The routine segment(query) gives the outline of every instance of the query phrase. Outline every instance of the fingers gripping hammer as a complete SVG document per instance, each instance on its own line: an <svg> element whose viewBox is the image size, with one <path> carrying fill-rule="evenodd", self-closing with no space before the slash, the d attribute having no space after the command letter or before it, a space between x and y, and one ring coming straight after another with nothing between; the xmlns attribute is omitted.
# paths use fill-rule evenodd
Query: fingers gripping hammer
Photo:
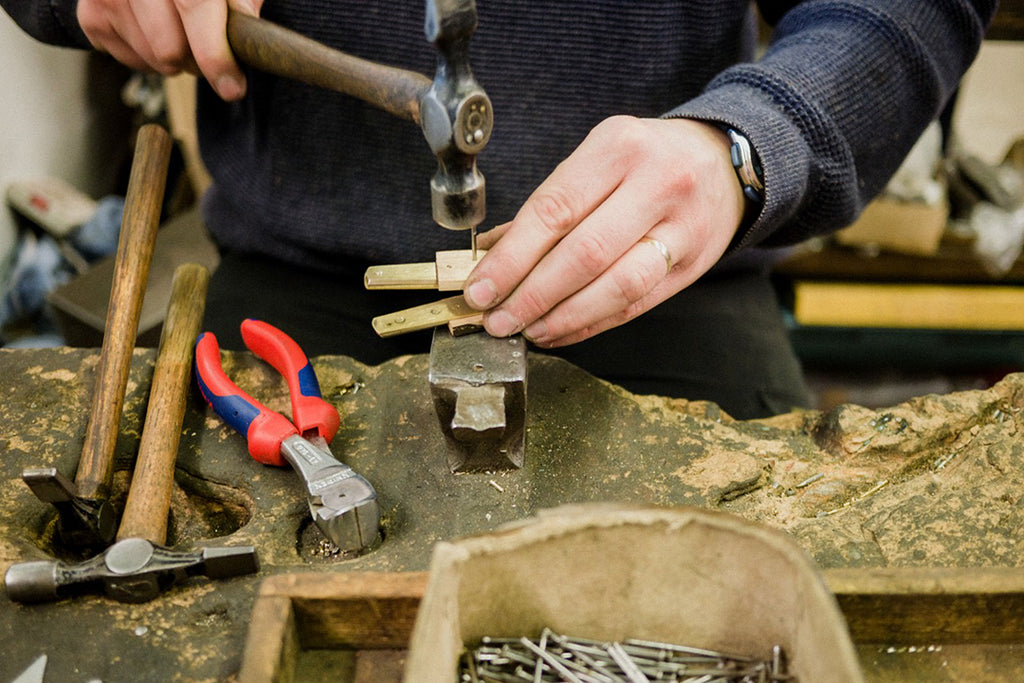
<svg viewBox="0 0 1024 683"><path fill-rule="evenodd" d="M433 81L418 73L371 62L351 56L269 22L233 10L229 15L228 38L235 55L249 65L274 74L354 96L397 116L418 123L439 164L431 183L433 217L439 225L454 230L475 229L485 216L485 182L476 165L476 157L486 146L494 125L490 100L475 79L469 64L469 42L477 26L476 0L426 0L425 35L438 51L438 62Z"/></svg>

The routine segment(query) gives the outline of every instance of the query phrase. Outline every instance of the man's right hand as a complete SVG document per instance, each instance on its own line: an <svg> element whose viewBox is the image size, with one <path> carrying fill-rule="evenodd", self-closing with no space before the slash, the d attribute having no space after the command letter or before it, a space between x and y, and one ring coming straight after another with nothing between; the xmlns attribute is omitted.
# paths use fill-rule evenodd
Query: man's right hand
<svg viewBox="0 0 1024 683"><path fill-rule="evenodd" d="M95 48L110 54L117 60L134 69L172 75L185 71L205 77L220 97L228 101L240 99L245 94L246 80L229 47L226 32L228 5L224 0L78 0L77 17L83 31ZM232 0L232 8L258 17L263 0Z"/></svg>

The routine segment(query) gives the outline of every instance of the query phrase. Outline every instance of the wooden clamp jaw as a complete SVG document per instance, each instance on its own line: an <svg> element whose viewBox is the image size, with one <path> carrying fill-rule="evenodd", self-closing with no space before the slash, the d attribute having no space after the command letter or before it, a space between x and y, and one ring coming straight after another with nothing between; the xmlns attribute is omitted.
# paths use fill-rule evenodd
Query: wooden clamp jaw
<svg viewBox="0 0 1024 683"><path fill-rule="evenodd" d="M447 448L449 466L452 472L491 471L522 467L524 457L527 365L524 340L518 335L502 339L481 332L483 313L470 307L460 294L445 299L373 318L372 325L379 336L386 337L447 324L450 335L436 329L431 343L429 381L433 400ZM434 262L371 267L365 272L364 283L367 289L437 289L441 291L459 291L485 251L478 250L438 251Z"/></svg>
<svg viewBox="0 0 1024 683"><path fill-rule="evenodd" d="M437 251L435 262L383 265L369 267L364 276L364 287L369 290L398 289L402 290L421 289L436 289L440 291L459 291L485 251L477 249L475 258L472 250ZM452 334L456 336L482 328L482 313L470 307L461 294L427 304L376 317L372 321L373 328L380 337L388 337L447 324Z"/></svg>

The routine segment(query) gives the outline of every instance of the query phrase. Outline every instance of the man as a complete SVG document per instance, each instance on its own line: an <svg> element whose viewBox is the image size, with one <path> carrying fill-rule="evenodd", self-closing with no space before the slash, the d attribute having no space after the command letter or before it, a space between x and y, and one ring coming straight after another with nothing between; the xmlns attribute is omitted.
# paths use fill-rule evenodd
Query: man
<svg viewBox="0 0 1024 683"><path fill-rule="evenodd" d="M487 178L488 222L501 225L480 240L489 249L463 290L495 337L521 332L536 345L631 390L715 401L736 417L760 417L807 403L806 391L767 276L771 258L765 248L794 243L847 225L886 182L926 125L939 113L975 55L996 3L982 0L823 0L758 3L762 14L774 27L771 44L757 62L754 14L746 1L599 0L574 3L537 0L479 0L479 26L470 50L474 72L494 103L496 132L478 162ZM104 50L128 65L170 74L184 69L203 74L198 110L202 153L215 182L203 201L205 219L224 256L211 287L207 323L227 347L238 347L237 323L245 316L261 317L291 332L312 353L344 353L370 363L428 348L423 336L378 341L369 329L369 317L413 303L409 295L361 291L361 273L370 264L431 259L438 249L468 248L468 236L430 225L428 180L436 164L416 128L350 98L238 67L226 42L224 0L59 0L30 4L0 0L26 30L45 41ZM422 37L422 5L346 0L271 0L236 6L357 56L431 73L435 56ZM734 169L729 152L749 148L750 161Z"/></svg>

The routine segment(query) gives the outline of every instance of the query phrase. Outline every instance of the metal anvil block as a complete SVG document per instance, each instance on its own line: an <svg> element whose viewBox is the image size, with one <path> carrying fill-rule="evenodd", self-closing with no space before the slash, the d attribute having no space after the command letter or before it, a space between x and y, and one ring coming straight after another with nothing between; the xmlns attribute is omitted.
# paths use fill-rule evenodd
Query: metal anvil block
<svg viewBox="0 0 1024 683"><path fill-rule="evenodd" d="M435 330L430 353L429 380L434 405L448 449L448 463L452 472L467 472L521 468L524 460L526 399L526 346L522 337L496 338L482 332L454 337L444 326Z"/></svg>

